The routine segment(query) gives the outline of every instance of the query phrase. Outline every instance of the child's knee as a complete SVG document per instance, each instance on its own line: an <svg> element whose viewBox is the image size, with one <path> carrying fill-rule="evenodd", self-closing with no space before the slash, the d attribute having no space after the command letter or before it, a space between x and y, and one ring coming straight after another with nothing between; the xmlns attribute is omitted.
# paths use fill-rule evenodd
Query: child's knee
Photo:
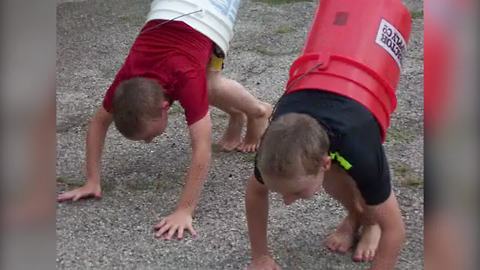
<svg viewBox="0 0 480 270"><path fill-rule="evenodd" d="M258 101L256 101L255 104L251 110L247 112L246 113L249 118L261 118L265 117L269 113L268 110L267 106L265 106L262 102Z"/></svg>

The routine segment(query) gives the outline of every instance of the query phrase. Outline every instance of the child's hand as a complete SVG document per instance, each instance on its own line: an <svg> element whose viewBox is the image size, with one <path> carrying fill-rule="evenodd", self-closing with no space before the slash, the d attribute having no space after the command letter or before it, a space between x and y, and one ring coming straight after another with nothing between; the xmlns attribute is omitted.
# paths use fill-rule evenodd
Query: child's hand
<svg viewBox="0 0 480 270"><path fill-rule="evenodd" d="M166 240L170 240L178 230L177 237L178 239L182 239L183 237L184 230L188 230L192 236L196 236L197 234L192 226L192 218L191 214L187 211L181 210L176 210L174 213L161 220L158 224L154 226L155 232L156 230L155 237L157 238L161 238Z"/></svg>
<svg viewBox="0 0 480 270"><path fill-rule="evenodd" d="M268 255L265 255L260 257L253 260L252 260L251 264L247 267L247 270L281 270L281 268L275 261L272 257Z"/></svg>
<svg viewBox="0 0 480 270"><path fill-rule="evenodd" d="M82 198L88 198L92 197L97 198L101 198L101 188L100 184L87 182L84 186L75 189L61 194L57 197L57 201L60 202L72 200L70 201L76 201Z"/></svg>

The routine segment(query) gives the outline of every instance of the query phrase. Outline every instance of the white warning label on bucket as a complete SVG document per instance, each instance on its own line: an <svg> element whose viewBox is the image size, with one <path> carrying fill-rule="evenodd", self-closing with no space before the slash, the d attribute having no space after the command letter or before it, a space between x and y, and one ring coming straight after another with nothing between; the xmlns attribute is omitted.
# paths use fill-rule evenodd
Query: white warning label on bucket
<svg viewBox="0 0 480 270"><path fill-rule="evenodd" d="M234 23L237 15L238 7L239 9L240 0L210 0L211 4L220 12L229 19L232 24Z"/></svg>
<svg viewBox="0 0 480 270"><path fill-rule="evenodd" d="M404 38L400 32L391 24L382 18L376 39L376 43L386 50L392 57L396 62L400 69L402 68L403 58L406 52L406 42Z"/></svg>

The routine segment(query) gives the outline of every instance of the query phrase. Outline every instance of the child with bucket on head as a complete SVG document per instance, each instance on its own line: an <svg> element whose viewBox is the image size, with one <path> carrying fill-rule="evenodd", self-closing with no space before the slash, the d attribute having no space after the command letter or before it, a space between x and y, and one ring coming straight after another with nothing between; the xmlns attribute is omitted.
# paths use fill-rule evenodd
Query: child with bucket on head
<svg viewBox="0 0 480 270"><path fill-rule="evenodd" d="M281 195L286 206L300 199L309 199L323 189L346 208L347 215L325 242L327 248L334 252L345 253L354 247L354 240L359 233L360 239L354 250L353 261L373 262L372 269L380 270L393 269L404 238L404 227L399 207L391 188L388 164L382 144L379 126L369 111L354 100L332 93L316 89L297 91L283 96L279 102L271 123L265 132L257 154L254 175L248 180L246 194L246 210L251 247L252 261L249 269L280 269L269 253L267 242L268 198L269 191L275 192Z"/></svg>
<svg viewBox="0 0 480 270"><path fill-rule="evenodd" d="M325 242L326 247L334 252L345 253L353 248L353 261L371 262L371 270L389 270L394 268L405 237L405 230L399 206L392 190L388 162L382 145L396 101L394 88L398 82L403 57L410 30L411 20L408 9L398 0L384 0L381 5L376 1L353 1L323 0L319 5L301 56L292 65L287 89L278 102L270 124L266 130L257 153L254 174L248 181L246 193L246 211L252 256L251 269L279 269L269 252L267 242L268 194L270 190L281 195L285 204L291 204L299 199L308 199L323 189L346 209L347 215ZM384 42L391 41L388 37L396 37L397 43L386 42L397 46L394 53ZM360 240L355 244L358 235Z"/></svg>
<svg viewBox="0 0 480 270"><path fill-rule="evenodd" d="M229 124L220 143L224 150L230 151L235 149L245 152L256 151L259 140L268 123L268 118L271 113L271 106L256 99L240 84L221 75L224 51L218 49L212 40L183 21L158 19L153 12L135 40L125 61L105 95L103 102L91 121L88 129L86 143L87 148L86 159L87 180L84 186L59 195L58 201L76 200L88 197L101 197L100 172L101 154L107 130L112 122L123 136L132 140L150 142L165 131L167 124L168 112L174 101L178 101L184 109L186 121L188 125L192 150L191 162L185 177L185 185L175 211L155 225L156 237L170 239L176 235L181 239L186 229L193 235L197 234L192 226L192 219L208 170L211 158L211 140L212 126L209 111L210 104L230 114ZM246 120L247 127L246 135L242 142L241 133ZM154 9L161 1L153 1L151 8Z"/></svg>

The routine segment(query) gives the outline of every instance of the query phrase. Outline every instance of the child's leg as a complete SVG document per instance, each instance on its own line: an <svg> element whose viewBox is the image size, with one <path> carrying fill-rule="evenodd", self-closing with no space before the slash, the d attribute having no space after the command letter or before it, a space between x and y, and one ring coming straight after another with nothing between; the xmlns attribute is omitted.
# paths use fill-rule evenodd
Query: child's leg
<svg viewBox="0 0 480 270"><path fill-rule="evenodd" d="M357 197L355 193L354 183L345 172L336 165L332 165L331 169L325 174L325 178L323 183L323 187L328 194L343 205L347 211L347 215L340 224L339 224L334 232L328 236L325 243L328 249L335 252L344 253L348 251L353 246L355 237L361 225L361 219L363 211L362 205L355 199Z"/></svg>
<svg viewBox="0 0 480 270"><path fill-rule="evenodd" d="M223 136L218 143L223 151L231 151L235 149L241 144L241 138L243 126L245 122L246 117L244 113L224 104L219 100L215 94L216 90L215 91L214 86L218 83L214 81L219 77L212 74L219 73L219 71L209 71L208 83L208 87L209 101L210 105L214 106L223 111L229 114L229 121L228 126Z"/></svg>
<svg viewBox="0 0 480 270"><path fill-rule="evenodd" d="M245 137L242 142L238 145L237 150L244 152L254 152L257 148L261 137L267 126L269 117L272 111L271 105L260 101L250 94L242 85L235 81L222 76L220 71L208 71L209 95L211 104L223 110L231 111L237 111L245 114L247 118L247 131Z"/></svg>
<svg viewBox="0 0 480 270"><path fill-rule="evenodd" d="M355 249L353 256L353 260L358 261L372 261L380 240L381 232L379 225L368 217L364 215L365 203L360 193L353 180L350 176L337 166L333 165L331 170L326 174L323 186L327 193L342 204L346 209L348 213L346 218L341 222L336 231L327 238L326 245L330 250L344 253L353 246L354 237L361 227L361 232L360 239Z"/></svg>
<svg viewBox="0 0 480 270"><path fill-rule="evenodd" d="M225 112L229 115L229 121L228 126L224 134L218 143L222 151L231 151L235 149L241 144L241 139L242 131L246 116L241 112L231 107L225 107L220 103L216 103L216 99L209 96L210 105L214 106Z"/></svg>

